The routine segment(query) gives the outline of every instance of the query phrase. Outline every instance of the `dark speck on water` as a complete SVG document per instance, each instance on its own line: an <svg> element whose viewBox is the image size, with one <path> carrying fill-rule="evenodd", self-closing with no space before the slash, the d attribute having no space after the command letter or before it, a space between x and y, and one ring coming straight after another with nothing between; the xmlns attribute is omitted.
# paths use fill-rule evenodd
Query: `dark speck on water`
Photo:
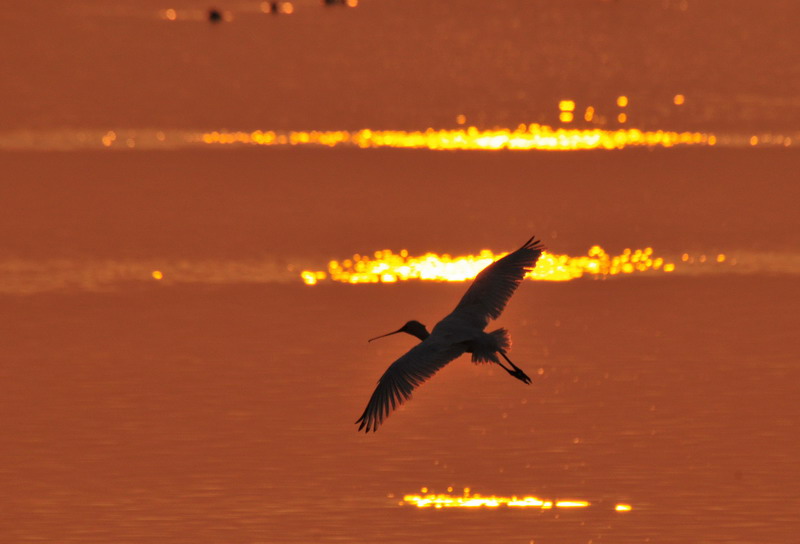
<svg viewBox="0 0 800 544"><path fill-rule="evenodd" d="M209 22L214 23L218 23L222 21L223 19L222 13L219 10L215 9L210 9L208 13L208 18Z"/></svg>

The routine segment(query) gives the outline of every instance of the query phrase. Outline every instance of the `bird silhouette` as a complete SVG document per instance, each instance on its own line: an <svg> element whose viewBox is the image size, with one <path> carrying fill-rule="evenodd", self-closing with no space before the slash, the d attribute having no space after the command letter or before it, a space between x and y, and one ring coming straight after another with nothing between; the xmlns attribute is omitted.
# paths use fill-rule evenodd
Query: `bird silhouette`
<svg viewBox="0 0 800 544"><path fill-rule="evenodd" d="M473 363L496 363L512 376L528 384L533 381L509 359L506 353L512 343L507 330L501 328L488 333L484 331L490 319L498 318L527 272L533 269L545 248L534 236L520 248L484 268L477 276L454 310L437 324L430 333L423 324L415 320L409 321L398 330L373 338L368 341L399 333L406 333L418 338L422 341L389 366L382 376L363 413L356 422L359 426L358 430L376 431L390 412L409 399L414 388L431 377L440 369L464 353L471 353ZM498 354L509 364L510 369L498 358Z"/></svg>

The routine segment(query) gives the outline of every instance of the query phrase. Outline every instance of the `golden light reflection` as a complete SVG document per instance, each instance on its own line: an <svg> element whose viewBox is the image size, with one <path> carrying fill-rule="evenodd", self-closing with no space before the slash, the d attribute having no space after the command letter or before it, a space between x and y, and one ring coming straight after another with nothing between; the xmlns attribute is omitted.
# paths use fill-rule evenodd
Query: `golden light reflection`
<svg viewBox="0 0 800 544"><path fill-rule="evenodd" d="M619 504L615 505L615 511L622 512L628 512L632 510L631 506L627 504Z"/></svg>
<svg viewBox="0 0 800 544"><path fill-rule="evenodd" d="M507 253L494 254L491 250L482 250L479 254L453 257L447 254L426 253L420 256L410 256L406 249L394 254L390 249L377 251L371 256L356 254L350 259L329 261L327 272L305 270L299 275L306 285L314 285L324 280L353 284L360 283L389 283L412 280L454 282L473 280L481 270ZM586 255L573 257L544 252L538 262L535 269L526 275L526 279L549 281L568 281L588 275L596 277L622 275L645 272L671 272L675 270L675 265L655 256L651 247L636 250L626 249L620 255L610 256L599 246L592 246Z"/></svg>
<svg viewBox="0 0 800 544"><path fill-rule="evenodd" d="M102 144L106 147L110 147L114 142L117 138L117 136L115 132L110 130L102 137Z"/></svg>
<svg viewBox="0 0 800 544"><path fill-rule="evenodd" d="M712 262L712 257L705 255L707 254L691 255L688 253L683 253L680 258L682 262L690 264L696 264L698 263L703 264ZM713 257L713 261L719 264L724 263L728 260L727 255L720 253Z"/></svg>
<svg viewBox="0 0 800 544"><path fill-rule="evenodd" d="M563 100L559 102L560 115L559 113L559 120L563 123L569 123L573 121L574 117L575 106L575 102L571 100Z"/></svg>
<svg viewBox="0 0 800 544"><path fill-rule="evenodd" d="M316 272L308 271L301 272L301 277L304 283L308 285L314 285L320 281L325 280L328 275L324 272L320 271Z"/></svg>
<svg viewBox="0 0 800 544"><path fill-rule="evenodd" d="M675 105L683 105L685 102L685 96L682 94L677 94L673 97L673 101Z"/></svg>
<svg viewBox="0 0 800 544"><path fill-rule="evenodd" d="M164 278L163 273L159 270L154 270L151 274L151 276L156 280L160 280Z"/></svg>
<svg viewBox="0 0 800 544"><path fill-rule="evenodd" d="M566 111L571 112L575 110L575 102L572 100L563 100L559 102L559 109L562 111Z"/></svg>
<svg viewBox="0 0 800 544"><path fill-rule="evenodd" d="M307 145L332 147L341 146L353 146L361 148L388 148L447 150L556 150L622 149L629 146L638 147L665 147L699 145L709 145L709 140L713 135L697 132L646 131L634 128L611 130L598 129L558 128L536 124L522 125L514 129L502 128L482 130L472 126L466 128L417 131L379 130L364 129L355 131L275 131L229 132L216 131L203 133L196 138L198 142L211 145L234 145L292 146ZM572 112L561 112L569 114L572 121Z"/></svg>
<svg viewBox="0 0 800 544"><path fill-rule="evenodd" d="M544 500L533 496L513 497L491 496L483 496L479 494L471 494L469 488L465 488L463 495L451 495L453 487L449 487L447 494L438 494L428 493L428 488L422 488L423 495L411 494L405 495L399 505L411 505L421 508L478 508L482 507L493 508L504 506L514 508L536 508L541 509L564 508L584 508L590 506L590 502L582 500Z"/></svg>

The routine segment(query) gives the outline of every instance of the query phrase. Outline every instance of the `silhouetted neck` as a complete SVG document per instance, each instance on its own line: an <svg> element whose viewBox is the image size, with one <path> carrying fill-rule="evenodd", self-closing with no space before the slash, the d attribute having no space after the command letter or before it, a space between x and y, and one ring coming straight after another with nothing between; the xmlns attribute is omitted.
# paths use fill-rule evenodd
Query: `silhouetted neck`
<svg viewBox="0 0 800 544"><path fill-rule="evenodd" d="M404 331L411 335L416 337L423 341L429 336L430 336L429 332L424 327L420 329L417 329Z"/></svg>

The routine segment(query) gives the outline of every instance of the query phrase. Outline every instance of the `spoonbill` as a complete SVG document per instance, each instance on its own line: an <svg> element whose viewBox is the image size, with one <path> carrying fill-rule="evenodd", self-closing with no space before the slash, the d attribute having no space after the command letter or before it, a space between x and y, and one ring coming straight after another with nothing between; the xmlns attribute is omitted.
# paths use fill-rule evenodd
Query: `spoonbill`
<svg viewBox="0 0 800 544"><path fill-rule="evenodd" d="M527 272L533 269L545 247L533 237L520 248L484 268L477 276L454 310L435 325L430 334L423 324L415 320L409 321L398 330L373 338L369 341L404 332L422 341L391 364L382 376L363 413L355 424L360 424L358 430L375 431L392 410L410 398L413 389L429 378L446 365L464 353L471 353L473 363L495 362L512 376L527 384L533 381L507 357L507 351L512 343L507 330L501 328L488 333L484 331L490 319L498 318ZM498 354L509 364L511 369L502 363Z"/></svg>

